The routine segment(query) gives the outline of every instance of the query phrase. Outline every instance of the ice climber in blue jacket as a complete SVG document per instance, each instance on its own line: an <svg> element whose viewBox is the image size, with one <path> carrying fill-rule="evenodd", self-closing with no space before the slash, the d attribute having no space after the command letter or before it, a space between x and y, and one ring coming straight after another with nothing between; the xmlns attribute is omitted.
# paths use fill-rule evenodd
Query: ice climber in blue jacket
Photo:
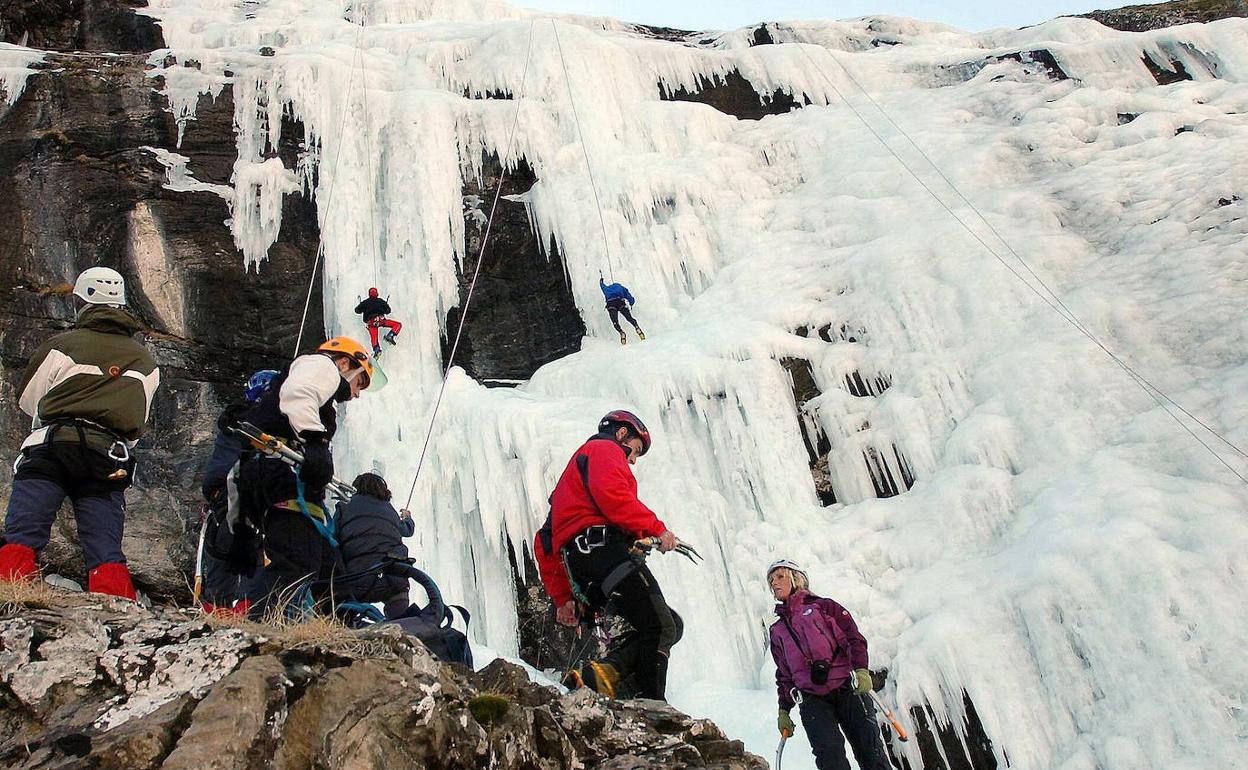
<svg viewBox="0 0 1248 770"><path fill-rule="evenodd" d="M630 307L635 303L635 299L624 285L617 283L606 284L600 273L600 288L604 295L606 308L613 326L620 335L621 344L627 344L627 337L620 325L618 319L619 314L622 313L627 321L634 327L640 340L645 340L645 335L630 312Z"/></svg>

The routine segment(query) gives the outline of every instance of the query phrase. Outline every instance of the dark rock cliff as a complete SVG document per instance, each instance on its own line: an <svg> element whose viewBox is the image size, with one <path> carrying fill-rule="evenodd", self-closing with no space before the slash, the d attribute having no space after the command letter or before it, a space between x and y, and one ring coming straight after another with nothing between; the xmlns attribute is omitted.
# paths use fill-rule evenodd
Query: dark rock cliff
<svg viewBox="0 0 1248 770"><path fill-rule="evenodd" d="M1248 2L1244 0L1177 0L1153 4L1126 6L1110 10L1097 10L1080 16L1093 19L1109 27L1120 30L1137 32L1190 23L1204 23L1230 17L1248 17Z"/></svg>

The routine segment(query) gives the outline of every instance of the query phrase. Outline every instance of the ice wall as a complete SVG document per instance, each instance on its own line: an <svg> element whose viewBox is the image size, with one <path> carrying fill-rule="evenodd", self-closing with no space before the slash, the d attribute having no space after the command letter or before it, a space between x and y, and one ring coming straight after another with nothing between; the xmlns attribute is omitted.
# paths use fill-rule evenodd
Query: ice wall
<svg viewBox="0 0 1248 770"><path fill-rule="evenodd" d="M516 625L509 549L524 549L546 512L546 498L567 457L609 407L634 408L654 429L655 449L636 467L645 499L708 559L702 568L656 556L653 566L688 629L671 666L675 701L711 686L766 690L770 674L761 635L770 607L761 570L780 555L809 565L815 588L851 607L872 644L873 665L891 669L888 696L956 721L967 691L1004 767L1045 768L1233 767L1243 754L1248 670L1239 600L1248 590L1244 485L1182 432L1150 398L988 252L900 166L897 155L1017 271L1026 273L897 130L901 125L1089 329L1240 447L1248 443L1244 240L1248 23L1238 20L1130 36L1080 19L982 35L892 18L769 26L778 44L748 48L744 31L708 35L700 45L650 40L610 21L537 16L495 3L153 0L169 49L151 57L173 111L191 121L198 101L232 88L238 137L231 222L247 267L259 269L278 228L282 195L314 194L322 227L328 329L363 336L351 309L364 288L381 285L405 325L401 345L384 358L392 387L348 406L340 454L361 470L372 464L405 491L422 445L441 371L439 340L464 248L461 187L487 153L530 164L539 181L526 197L542 239L557 242L590 333L580 353L544 367L517 390L488 390L453 370L413 505L421 522L414 550L451 596L474 610L476 635L498 650L515 650ZM752 123L700 104L659 101L660 85L690 89L735 69L763 94L779 88L813 106ZM827 460L839 504L818 505L783 357L807 360L821 393L807 408L833 446ZM600 309L599 270L631 286L648 341L621 348ZM1156 87L1140 57L1162 48L1188 57L1194 81ZM284 114L301 123L308 152L295 169L273 157ZM1056 83L1005 53L1050 49L1071 79ZM877 499L868 457L915 481L905 494ZM600 226L569 97L569 86L604 206ZM989 58L967 81L949 85L948 66ZM887 384L862 395L851 388L853 373Z"/></svg>

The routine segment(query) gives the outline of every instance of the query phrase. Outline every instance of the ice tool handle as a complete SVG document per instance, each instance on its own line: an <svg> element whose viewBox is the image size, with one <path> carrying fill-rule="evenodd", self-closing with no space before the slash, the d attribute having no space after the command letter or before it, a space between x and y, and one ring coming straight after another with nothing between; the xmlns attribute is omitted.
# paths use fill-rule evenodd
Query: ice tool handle
<svg viewBox="0 0 1248 770"><path fill-rule="evenodd" d="M250 441L253 447L271 457L278 459L297 470L303 462L303 454L292 448L280 439L264 432L249 422L241 422L231 427L230 431ZM325 486L340 498L348 498L354 495L356 491L351 485L335 477Z"/></svg>
<svg viewBox="0 0 1248 770"><path fill-rule="evenodd" d="M872 690L869 694L881 710L900 741L904 742L908 741L908 735L906 731L894 714L886 705L880 696Z"/></svg>
<svg viewBox="0 0 1248 770"><path fill-rule="evenodd" d="M635 553L644 556L648 555L650 551L658 547L660 540L658 537L649 537L636 540L631 550ZM690 545L679 540L677 544L673 550L685 556L695 565L704 560L696 550Z"/></svg>

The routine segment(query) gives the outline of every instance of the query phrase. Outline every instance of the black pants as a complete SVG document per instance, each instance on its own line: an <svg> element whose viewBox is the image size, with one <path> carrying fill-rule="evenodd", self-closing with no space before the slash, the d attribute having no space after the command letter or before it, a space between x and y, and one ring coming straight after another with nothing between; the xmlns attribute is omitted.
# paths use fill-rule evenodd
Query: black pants
<svg viewBox="0 0 1248 770"><path fill-rule="evenodd" d="M618 320L618 315L622 314L629 323L635 328L639 329L639 325L632 315L626 300L610 300L606 306L611 322L617 332L623 332Z"/></svg>
<svg viewBox="0 0 1248 770"><path fill-rule="evenodd" d="M311 522L299 512L276 508L268 512L265 523L264 551L270 562L260 572L253 590L258 600L251 608L251 617L261 620L270 609L288 607L295 612L300 605L290 603L298 594L298 587L304 585L311 587L313 604L318 604L329 596L329 580L335 571L337 552Z"/></svg>
<svg viewBox="0 0 1248 770"><path fill-rule="evenodd" d="M800 708L800 718L814 753L817 769L822 770L850 770L844 744L848 740L860 770L891 770L875 718L875 708L869 697L842 688L826 696L804 694Z"/></svg>
<svg viewBox="0 0 1248 770"><path fill-rule="evenodd" d="M670 650L683 636L683 621L667 604L657 581L643 562L634 560L629 554L627 540L621 537L609 539L608 543L584 554L574 547L567 549L567 562L573 578L587 593L593 607L621 616L632 626L632 630L613 642L605 661L616 667L622 678L632 677L638 697L665 700L666 681ZM615 581L608 581L620 566L633 567L624 578ZM602 590L604 581L608 582L606 593Z"/></svg>

